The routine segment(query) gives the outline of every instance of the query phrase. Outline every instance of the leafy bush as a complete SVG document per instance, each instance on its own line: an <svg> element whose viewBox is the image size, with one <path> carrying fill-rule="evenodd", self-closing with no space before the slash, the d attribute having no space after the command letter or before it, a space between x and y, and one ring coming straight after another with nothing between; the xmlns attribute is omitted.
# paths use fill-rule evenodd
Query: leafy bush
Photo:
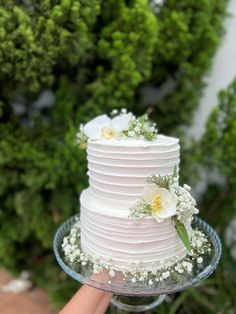
<svg viewBox="0 0 236 314"><path fill-rule="evenodd" d="M78 211L78 195L87 184L85 155L79 150L74 141L78 125L96 115L117 108L125 107L142 114L148 107L162 132L174 132L179 125L190 122L192 114L197 105L203 84L202 76L209 67L211 58L219 42L222 31L222 19L225 14L226 0L174 1L167 1L158 14L154 15L146 1L142 0L131 1L69 0L16 1L12 0L0 3L0 83L1 87L0 102L0 189L0 263L16 272L25 269L30 269L33 278L40 285L48 288L59 305L70 295L70 288L74 286L71 280L67 280L56 265L51 248L52 237L58 225L67 218ZM157 101L144 100L142 92L147 90L148 86L154 86L160 96ZM46 91L51 94L51 101L41 101ZM217 156L217 163L223 170L223 156ZM225 138L228 154L232 158L230 147ZM189 158L193 152L189 149Z"/></svg>
<svg viewBox="0 0 236 314"><path fill-rule="evenodd" d="M213 111L208 121L207 130L205 135L203 136L202 145L205 150L211 151L211 154L204 158L205 163L211 168L217 168L223 176L224 175L227 179L228 183L235 185L236 183L236 177L232 174L236 173L236 145L235 147L236 139L236 80L234 80L229 86L226 90L222 90L219 94L219 105L213 109Z"/></svg>
<svg viewBox="0 0 236 314"><path fill-rule="evenodd" d="M51 84L54 80L54 75L53 71L56 65L63 68L71 65L77 65L80 61L94 45L92 31L95 22L100 11L100 1L95 0L85 1L68 0L60 1L34 1L19 5L17 1L10 0L1 5L0 10L0 33L1 43L0 45L1 57L0 61L1 71L0 77L3 88L3 95L8 94L13 91L20 92L24 91L31 92L36 92L45 84ZM3 83L8 81L7 87Z"/></svg>
<svg viewBox="0 0 236 314"><path fill-rule="evenodd" d="M152 107L153 113L152 115L158 122L160 129L169 132L174 130L178 125L191 123L191 118L194 111L196 109L203 85L202 76L211 64L211 57L215 50L220 38L219 36L222 32L222 16L224 13L224 8L227 1L187 1L183 0L177 1L167 1L161 10L160 14L157 19L159 28L158 39L155 48L155 53L156 57L153 61L153 70L150 83L160 87L156 103L152 101L145 104Z"/></svg>

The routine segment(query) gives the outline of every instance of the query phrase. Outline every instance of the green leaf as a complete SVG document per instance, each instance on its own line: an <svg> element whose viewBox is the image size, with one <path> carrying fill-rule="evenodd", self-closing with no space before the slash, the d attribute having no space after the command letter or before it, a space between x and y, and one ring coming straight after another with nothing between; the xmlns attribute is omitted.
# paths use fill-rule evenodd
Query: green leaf
<svg viewBox="0 0 236 314"><path fill-rule="evenodd" d="M188 234L186 229L184 223L183 223L179 220L176 218L174 218L175 228L181 240L185 246L188 251L189 252L190 252L192 248L191 247L191 246Z"/></svg>
<svg viewBox="0 0 236 314"><path fill-rule="evenodd" d="M178 177L177 169L177 166L175 164L173 173L172 178L173 179Z"/></svg>

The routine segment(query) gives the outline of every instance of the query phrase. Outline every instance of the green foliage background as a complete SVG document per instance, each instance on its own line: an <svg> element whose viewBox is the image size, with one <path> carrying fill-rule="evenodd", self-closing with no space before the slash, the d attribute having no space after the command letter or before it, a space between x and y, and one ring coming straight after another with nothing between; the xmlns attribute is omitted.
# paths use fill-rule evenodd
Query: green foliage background
<svg viewBox="0 0 236 314"><path fill-rule="evenodd" d="M236 102L235 95L236 83L220 94L219 104L210 117L205 135L199 143L186 144L184 134L178 130L181 125L190 123L204 85L202 77L211 65L210 60L218 45L223 31L222 23L225 16L226 0L178 0L168 0L155 17L146 0L127 1L75 0L60 0L24 1L10 0L0 2L0 187L0 263L15 273L28 268L35 282L48 290L58 306L68 300L77 286L73 281L65 277L56 264L52 251L52 237L59 224L78 211L78 195L87 184L85 154L79 150L74 141L79 123L86 122L92 117L115 108L127 108L138 114L148 110L162 133L180 135L182 142L182 176L186 183L197 184L199 169L204 168L208 173L216 172L222 180L218 183L210 183L201 201L201 213L222 235L231 218L235 215L235 177L236 151L235 147L236 135L235 114ZM228 249L225 248L221 264L217 272L198 289L191 289L171 297L171 301L162 306L163 313L234 313L235 271ZM142 90L151 85L162 90L170 79L175 86L156 101L143 101ZM41 93L49 88L54 96L53 106L36 107L36 101ZM20 112L16 110L17 106L21 108Z"/></svg>

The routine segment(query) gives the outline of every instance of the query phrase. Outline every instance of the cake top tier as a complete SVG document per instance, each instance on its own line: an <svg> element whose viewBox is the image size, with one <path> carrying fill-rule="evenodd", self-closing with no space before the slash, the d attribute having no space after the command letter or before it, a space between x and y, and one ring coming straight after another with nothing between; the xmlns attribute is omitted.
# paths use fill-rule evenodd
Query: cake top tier
<svg viewBox="0 0 236 314"><path fill-rule="evenodd" d="M101 140L88 139L87 152L89 183L92 196L104 206L108 203L115 210L121 208L129 213L129 207L138 199L142 197L142 192L146 184L147 177L153 175L173 175L175 168L178 173L179 165L179 148L178 139L160 135L153 141L122 139Z"/></svg>

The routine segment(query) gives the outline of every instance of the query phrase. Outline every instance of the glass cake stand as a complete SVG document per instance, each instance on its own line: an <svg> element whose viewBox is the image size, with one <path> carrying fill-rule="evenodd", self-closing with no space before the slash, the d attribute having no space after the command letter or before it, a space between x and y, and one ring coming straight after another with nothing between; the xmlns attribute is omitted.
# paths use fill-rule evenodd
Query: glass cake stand
<svg viewBox="0 0 236 314"><path fill-rule="evenodd" d="M111 278L105 269L98 274L93 274L93 268L92 264L87 264L84 266L80 263L72 267L65 261L61 246L64 237L68 235L73 225L79 219L79 215L75 215L62 224L57 231L54 237L53 245L56 258L60 266L67 274L80 283L85 284L94 288L113 293L112 304L122 310L136 312L143 312L154 308L163 302L167 294L171 294L198 285L203 280L209 277L215 270L219 262L222 250L220 239L217 234L208 224L198 217L195 217L192 224L193 228L196 228L204 233L207 237L211 245L211 251L205 254L204 255L203 263L194 265L192 273L186 272L175 276L175 278L169 278L158 282L154 281L151 286L147 281L134 283L129 280L124 280L122 273L117 271L115 275Z"/></svg>

